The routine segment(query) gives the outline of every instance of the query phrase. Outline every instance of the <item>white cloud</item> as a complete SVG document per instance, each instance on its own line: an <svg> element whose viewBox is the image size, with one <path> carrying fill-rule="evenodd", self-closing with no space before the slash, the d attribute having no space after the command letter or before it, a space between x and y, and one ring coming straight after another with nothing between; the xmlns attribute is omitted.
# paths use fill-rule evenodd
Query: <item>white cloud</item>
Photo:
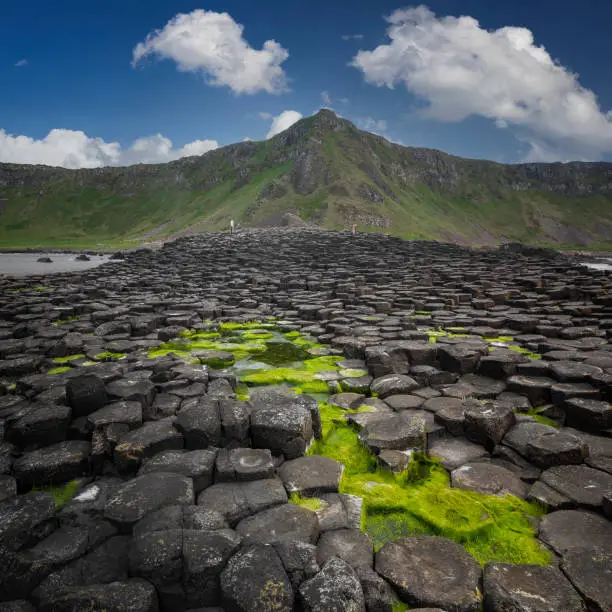
<svg viewBox="0 0 612 612"><path fill-rule="evenodd" d="M328 92L326 91L322 91L321 94L321 98L324 105L328 107L331 107L332 102Z"/></svg>
<svg viewBox="0 0 612 612"><path fill-rule="evenodd" d="M285 110L274 118L271 126L266 138L269 139L285 130L298 121L303 118L302 114L293 110Z"/></svg>
<svg viewBox="0 0 612 612"><path fill-rule="evenodd" d="M251 138L247 136L243 138L243 142L252 142L252 138Z"/></svg>
<svg viewBox="0 0 612 612"><path fill-rule="evenodd" d="M100 138L91 138L81 131L62 129L52 129L45 138L37 140L26 136L13 136L0 128L0 162L31 164L40 164L70 168L93 168L105 166L122 166L140 163L162 163L188 156L199 155L216 148L218 144L213 140L195 140L178 149L174 148L171 140L159 134L135 140L129 148L123 150L119 142L106 142Z"/></svg>
<svg viewBox="0 0 612 612"><path fill-rule="evenodd" d="M369 116L365 118L356 118L355 122L358 127L363 130L375 133L381 133L387 131L387 124L386 120L377 120Z"/></svg>
<svg viewBox="0 0 612 612"><path fill-rule="evenodd" d="M265 112L260 112L259 115L260 118L264 120L269 120L273 118L273 116L271 113Z"/></svg>
<svg viewBox="0 0 612 612"><path fill-rule="evenodd" d="M498 127L511 126L518 128L520 139L529 143L532 148L530 156L535 158L544 150L546 159L571 157L593 159L612 151L612 112L602 111L593 92L581 86L576 75L553 59L544 47L536 45L531 30L521 27L504 27L490 32L480 27L478 21L471 17L438 17L425 6L394 11L387 19L390 42L369 51L358 51L351 65L363 71L366 81L372 84L392 88L401 84L428 103L423 112L427 117L443 121L460 121L472 115L479 115L495 121Z"/></svg>
<svg viewBox="0 0 612 612"><path fill-rule="evenodd" d="M346 41L347 40L360 40L364 38L364 35L362 34L353 34L351 35L342 35L342 39Z"/></svg>
<svg viewBox="0 0 612 612"><path fill-rule="evenodd" d="M18 61L13 65L16 67L22 67L27 65L28 63L27 58L26 60L25 58Z"/></svg>
<svg viewBox="0 0 612 612"><path fill-rule="evenodd" d="M252 94L262 91L276 94L287 90L286 77L281 65L289 56L288 51L274 40L266 40L260 50L252 48L242 35L244 27L234 21L230 14L198 9L188 14L178 14L161 29L152 32L134 48L132 65L136 66L146 56L155 55L175 61L180 71L204 73L208 78L208 84L216 86L227 86L236 93Z"/></svg>

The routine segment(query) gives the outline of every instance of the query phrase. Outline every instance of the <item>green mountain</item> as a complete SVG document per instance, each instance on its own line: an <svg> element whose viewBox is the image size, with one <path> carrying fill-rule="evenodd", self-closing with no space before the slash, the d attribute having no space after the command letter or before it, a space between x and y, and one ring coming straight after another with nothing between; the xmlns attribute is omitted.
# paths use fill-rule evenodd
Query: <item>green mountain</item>
<svg viewBox="0 0 612 612"><path fill-rule="evenodd" d="M505 164L460 158L435 150L398 146L379 136L364 132L325 109L268 140L230 145L202 155L164 164L75 170L33 165L0 164L0 246L68 245L81 246L162 239L172 235L229 228L230 219L243 226L261 226L282 222L290 212L306 221L328 228L349 228L355 222L360 230L382 231L406 237L475 244L490 244L502 241L598 247L612 244L612 163Z"/></svg>

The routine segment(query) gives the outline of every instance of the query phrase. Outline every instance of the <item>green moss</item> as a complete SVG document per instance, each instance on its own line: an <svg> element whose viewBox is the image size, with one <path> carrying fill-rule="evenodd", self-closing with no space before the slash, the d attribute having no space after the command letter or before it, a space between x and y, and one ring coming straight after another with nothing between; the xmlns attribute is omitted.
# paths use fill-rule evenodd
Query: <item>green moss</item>
<svg viewBox="0 0 612 612"><path fill-rule="evenodd" d="M31 492L46 492L52 495L56 508L58 509L65 505L74 497L79 486L79 483L76 479L67 483L60 485L46 485L32 488Z"/></svg>
<svg viewBox="0 0 612 612"><path fill-rule="evenodd" d="M530 409L522 413L532 417L539 423L557 428L561 427L558 422L552 419L541 414L540 412L544 408L530 408Z"/></svg>
<svg viewBox="0 0 612 612"><path fill-rule="evenodd" d="M255 385L276 385L284 383L306 383L311 382L313 377L309 372L296 370L291 368L275 368L273 369L260 371L246 375L241 379L248 384Z"/></svg>
<svg viewBox="0 0 612 612"><path fill-rule="evenodd" d="M64 373L70 371L72 368L69 366L63 366L55 368L54 368L47 371L47 374L51 375L55 375Z"/></svg>
<svg viewBox="0 0 612 612"><path fill-rule="evenodd" d="M311 381L302 383L298 386L292 387L292 390L299 394L305 393L318 395L319 394L325 394L329 393L329 388L328 384L324 381L316 380Z"/></svg>
<svg viewBox="0 0 612 612"><path fill-rule="evenodd" d="M349 369L341 369L338 374L343 378L356 378L368 375L367 371L359 369L353 369L347 368Z"/></svg>
<svg viewBox="0 0 612 612"><path fill-rule="evenodd" d="M82 359L86 357L84 354L74 354L76 355L72 355L63 357L58 357L53 359L53 362L58 364L67 363L75 360Z"/></svg>
<svg viewBox="0 0 612 612"><path fill-rule="evenodd" d="M49 291L53 291L54 289L53 287L40 285L35 287L34 286L34 291L39 292Z"/></svg>
<svg viewBox="0 0 612 612"><path fill-rule="evenodd" d="M339 491L363 497L365 511L364 528L371 536L377 550L387 541L408 535L437 535L449 538L460 543L482 564L494 560L515 563L529 563L546 564L550 559L549 554L539 545L528 517L542 514L539 507L514 497L496 497L450 488L448 474L438 461L416 454L407 471L399 474L394 474L377 466L375 458L359 440L356 432L344 419L346 411L327 405L320 405L324 437L310 446L308 453L327 456L343 463L345 467Z"/></svg>
<svg viewBox="0 0 612 612"><path fill-rule="evenodd" d="M242 383L239 383L236 388L235 392L237 400L242 401L247 401L250 399L248 386Z"/></svg>
<svg viewBox="0 0 612 612"><path fill-rule="evenodd" d="M532 360L541 360L542 358L540 354L532 352L524 348L517 345L508 345L508 349L522 354Z"/></svg>
<svg viewBox="0 0 612 612"><path fill-rule="evenodd" d="M289 498L289 502L308 509L314 512L325 507L327 504L321 500L317 498L310 498L301 496L298 492L292 492Z"/></svg>
<svg viewBox="0 0 612 612"><path fill-rule="evenodd" d="M494 343L492 342L501 343L505 343L503 344L509 343L513 341L513 337L509 336L499 336L497 337L483 337L483 340L489 343Z"/></svg>
<svg viewBox="0 0 612 612"><path fill-rule="evenodd" d="M60 326L80 319L80 315L77 315L61 319L53 322L52 325L56 326Z"/></svg>
<svg viewBox="0 0 612 612"><path fill-rule="evenodd" d="M216 339L221 337L221 333L218 331L206 331L190 330L179 333L180 338L192 340L209 340Z"/></svg>
<svg viewBox="0 0 612 612"><path fill-rule="evenodd" d="M266 340L274 337L274 334L268 331L255 329L250 331L246 331L241 334L242 338L249 340Z"/></svg>
<svg viewBox="0 0 612 612"><path fill-rule="evenodd" d="M409 605L405 603L398 600L396 600L392 602L392 606L391 611L394 612L405 612L409 609Z"/></svg>
<svg viewBox="0 0 612 612"><path fill-rule="evenodd" d="M225 331L236 330L249 330L263 328L267 328L272 329L276 327L273 323L264 323L256 321L252 321L250 322L244 322L240 323L234 322L224 322L220 323L220 329Z"/></svg>
<svg viewBox="0 0 612 612"><path fill-rule="evenodd" d="M104 351L104 352L97 354L94 359L97 361L114 361L122 359L128 354L124 353L120 353L116 352Z"/></svg>

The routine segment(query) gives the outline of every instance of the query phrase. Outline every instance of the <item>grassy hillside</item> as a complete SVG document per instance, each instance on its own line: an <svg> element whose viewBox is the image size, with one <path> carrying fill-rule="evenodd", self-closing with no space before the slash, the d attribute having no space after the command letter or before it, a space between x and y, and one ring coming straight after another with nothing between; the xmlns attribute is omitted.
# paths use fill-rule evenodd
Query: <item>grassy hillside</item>
<svg viewBox="0 0 612 612"><path fill-rule="evenodd" d="M263 143L242 143L167 164L76 171L50 167L0 164L0 247L61 246L129 245L188 232L227 229L230 218L242 225L259 225L287 210L321 226L340 229L357 223L361 230L390 232L401 236L476 244L490 244L506 240L596 248L612 246L612 164L596 163L500 165L492 162L462 159L431 150L402 147L360 130L328 111L322 111Z"/></svg>

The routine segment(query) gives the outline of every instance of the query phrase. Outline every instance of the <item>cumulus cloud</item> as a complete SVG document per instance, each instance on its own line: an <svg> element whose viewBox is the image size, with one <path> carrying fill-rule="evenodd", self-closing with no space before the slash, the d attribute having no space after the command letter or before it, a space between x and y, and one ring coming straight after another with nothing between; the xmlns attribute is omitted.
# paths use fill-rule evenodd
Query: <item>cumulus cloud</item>
<svg viewBox="0 0 612 612"><path fill-rule="evenodd" d="M18 61L13 65L16 67L22 67L27 65L28 63L27 58L26 60L25 58Z"/></svg>
<svg viewBox="0 0 612 612"><path fill-rule="evenodd" d="M387 129L387 124L386 120L377 120L369 116L364 118L356 118L355 122L358 127L363 130L379 134L385 132Z"/></svg>
<svg viewBox="0 0 612 612"><path fill-rule="evenodd" d="M323 104L327 107L331 107L332 102L328 92L326 91L322 91L321 93L321 97Z"/></svg>
<svg viewBox="0 0 612 612"><path fill-rule="evenodd" d="M553 59L545 48L536 44L532 32L525 27L504 27L490 32L482 28L477 20L469 16L453 17L438 17L426 6L396 10L387 18L389 43L380 45L371 51L361 50L353 57L352 65L362 71L367 83L392 88L400 84L427 102L423 112L427 117L443 121L460 121L474 114L493 120L499 128L514 127L519 138L531 146L529 158L564 159L568 157L594 159L612 150L612 112L603 112L594 93L580 85L578 76Z"/></svg>
<svg viewBox="0 0 612 612"><path fill-rule="evenodd" d="M174 148L171 140L159 134L135 140L129 148L123 149L118 142L106 142L102 139L89 137L84 132L64 129L52 129L47 136L39 140L21 135L13 136L0 128L0 162L31 164L40 164L70 168L93 168L105 166L122 166L140 163L162 163L188 156L200 155L218 147L217 141L211 140L196 140L187 144L180 148Z"/></svg>
<svg viewBox="0 0 612 612"><path fill-rule="evenodd" d="M347 40L360 40L364 38L364 35L362 34L352 34L350 35L342 35L342 39L346 41Z"/></svg>
<svg viewBox="0 0 612 612"><path fill-rule="evenodd" d="M253 49L243 37L244 26L235 22L229 14L197 9L188 14L178 14L161 29L152 32L134 48L132 65L136 66L145 57L154 55L175 61L180 71L204 73L210 85L228 87L237 94L252 94L263 91L274 94L287 91L286 76L281 65L290 55L276 40L265 40L262 49Z"/></svg>
<svg viewBox="0 0 612 612"><path fill-rule="evenodd" d="M293 110L286 110L273 118L272 124L266 138L268 139L287 129L296 122L303 118L302 114Z"/></svg>

